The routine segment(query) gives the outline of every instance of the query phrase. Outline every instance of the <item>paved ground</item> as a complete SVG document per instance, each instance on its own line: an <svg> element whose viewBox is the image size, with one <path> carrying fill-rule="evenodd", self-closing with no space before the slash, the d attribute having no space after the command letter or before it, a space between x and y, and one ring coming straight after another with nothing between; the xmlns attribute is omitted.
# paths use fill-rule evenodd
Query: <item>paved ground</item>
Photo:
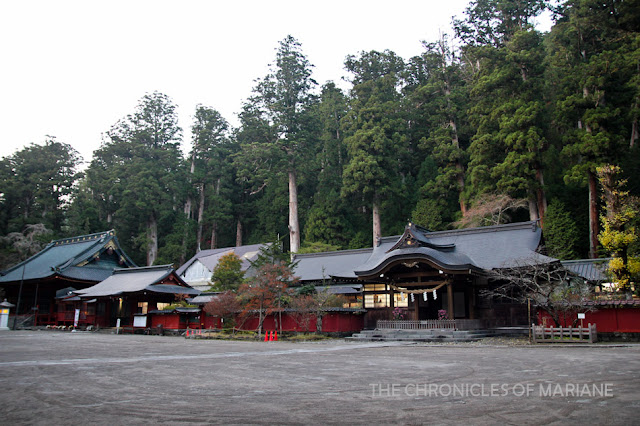
<svg viewBox="0 0 640 426"><path fill-rule="evenodd" d="M185 339L176 337L75 333L52 331L0 331L0 424L208 424L213 423L268 424L424 424L638 424L640 411L640 346L559 347L505 346L368 344L333 341L316 343L242 342Z"/></svg>

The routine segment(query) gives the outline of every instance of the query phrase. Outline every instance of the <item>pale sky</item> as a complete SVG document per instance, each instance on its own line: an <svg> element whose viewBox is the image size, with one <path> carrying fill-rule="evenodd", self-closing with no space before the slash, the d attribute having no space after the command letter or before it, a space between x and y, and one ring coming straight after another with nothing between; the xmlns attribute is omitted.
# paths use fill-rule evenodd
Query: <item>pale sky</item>
<svg viewBox="0 0 640 426"><path fill-rule="evenodd" d="M33 142L41 145L48 134L72 146L89 162L93 151L100 146L102 135L118 120L133 112L138 101L144 94L157 90L169 96L178 106L180 125L184 130L183 150L188 152L191 136L189 131L196 105L201 104L215 108L234 126L243 102L251 93L256 78L264 77L280 40L290 34L302 44L302 50L314 68L313 78L321 85L330 79L338 83L346 73L342 67L346 56L364 51L389 49L406 59L422 53L422 40L436 41L440 32L452 34L450 27L452 16L461 16L469 0L386 0L298 1L280 0L247 1L161 0L90 0L74 1L52 0L6 0L0 6L0 158L9 155Z"/></svg>

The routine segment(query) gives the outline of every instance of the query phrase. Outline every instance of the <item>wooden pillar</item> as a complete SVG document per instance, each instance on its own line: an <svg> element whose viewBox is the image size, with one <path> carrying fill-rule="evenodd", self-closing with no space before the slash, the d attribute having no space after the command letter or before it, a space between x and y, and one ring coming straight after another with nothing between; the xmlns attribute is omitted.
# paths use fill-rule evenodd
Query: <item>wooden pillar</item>
<svg viewBox="0 0 640 426"><path fill-rule="evenodd" d="M388 319L393 319L393 313L395 302L395 292L393 288L389 287L388 286L389 290L388 292L389 298Z"/></svg>
<svg viewBox="0 0 640 426"><path fill-rule="evenodd" d="M415 297L413 302L414 316L414 320L420 320L419 313L419 301L417 297ZM410 295L408 295L406 296L410 298Z"/></svg>
<svg viewBox="0 0 640 426"><path fill-rule="evenodd" d="M468 297L469 315L469 319L475 319L475 292L473 287L472 286L467 288Z"/></svg>
<svg viewBox="0 0 640 426"><path fill-rule="evenodd" d="M447 288L448 316L451 320L455 319L454 310L453 291L453 287L452 282L448 282L450 283L447 283Z"/></svg>

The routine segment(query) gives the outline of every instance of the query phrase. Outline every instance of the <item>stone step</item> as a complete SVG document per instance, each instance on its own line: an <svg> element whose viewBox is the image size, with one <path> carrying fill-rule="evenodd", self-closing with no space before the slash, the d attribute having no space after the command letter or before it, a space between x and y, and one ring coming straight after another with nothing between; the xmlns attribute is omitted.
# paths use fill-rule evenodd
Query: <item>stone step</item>
<svg viewBox="0 0 640 426"><path fill-rule="evenodd" d="M346 340L357 341L405 341L428 342L464 342L477 341L497 334L492 330L462 330L444 329L436 330L432 329L418 330L395 330L389 329L379 330L364 330L354 334Z"/></svg>

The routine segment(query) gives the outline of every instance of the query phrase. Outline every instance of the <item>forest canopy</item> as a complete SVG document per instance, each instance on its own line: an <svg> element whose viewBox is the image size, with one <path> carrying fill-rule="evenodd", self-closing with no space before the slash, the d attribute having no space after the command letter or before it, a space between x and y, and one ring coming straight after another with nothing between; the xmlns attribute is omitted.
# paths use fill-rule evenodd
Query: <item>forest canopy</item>
<svg viewBox="0 0 640 426"><path fill-rule="evenodd" d="M199 105L194 112L190 141L184 141L172 98L156 91L142 96L136 108L106 130L102 143L84 169L76 149L49 136L41 146L33 144L0 160L0 236L27 232L28 225L42 225L50 239L115 229L124 250L140 265L172 263L178 266L201 249L283 240L291 252L369 247L379 236L399 234L409 219L431 230L539 219L550 255L565 258L609 256L598 240L604 210L597 170L606 165L621 167L629 196L640 196L638 139L640 106L640 0L570 0L553 7L554 26L544 34L533 28L532 21L550 6L543 0L478 0L470 3L464 15L454 18L454 33L424 43L421 55L404 59L391 51L360 51L348 56L344 61L348 90L342 90L333 82L317 83L302 44L291 35L278 42L270 71L256 81L251 95L244 102L235 128L212 106ZM21 256L6 237L1 246L0 267L6 268ZM179 147L184 142L191 147L186 156Z"/></svg>

